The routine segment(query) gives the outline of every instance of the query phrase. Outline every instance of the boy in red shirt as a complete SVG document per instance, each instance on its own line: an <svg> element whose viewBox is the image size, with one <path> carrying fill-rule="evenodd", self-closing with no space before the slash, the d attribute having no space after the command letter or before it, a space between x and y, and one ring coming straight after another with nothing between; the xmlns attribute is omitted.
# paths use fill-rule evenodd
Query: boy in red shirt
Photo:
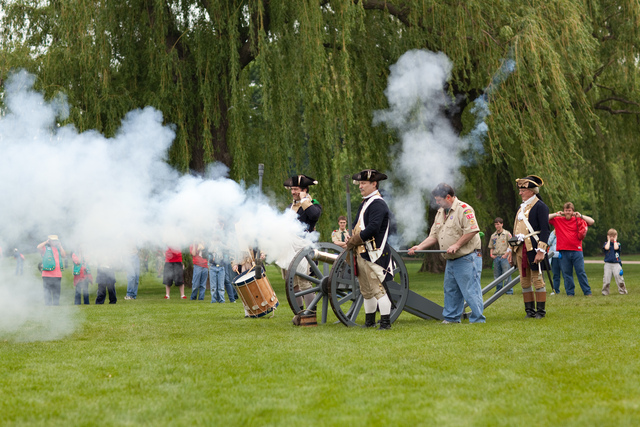
<svg viewBox="0 0 640 427"><path fill-rule="evenodd" d="M575 268L577 278L585 296L591 296L592 294L584 267L584 261L582 249L582 240L579 239L578 232L581 226L585 225L590 226L596 222L588 216L574 211L574 205L570 202L566 202L563 207L563 211L549 214L549 224L554 226L557 238L556 249L561 253L561 266L567 295L572 296L575 294L575 286L573 278L573 269Z"/></svg>

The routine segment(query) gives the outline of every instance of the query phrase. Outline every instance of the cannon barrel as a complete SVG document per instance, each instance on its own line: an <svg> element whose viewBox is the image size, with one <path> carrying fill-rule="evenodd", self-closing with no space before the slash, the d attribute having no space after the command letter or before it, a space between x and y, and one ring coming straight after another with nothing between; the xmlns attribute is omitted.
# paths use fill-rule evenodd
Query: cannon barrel
<svg viewBox="0 0 640 427"><path fill-rule="evenodd" d="M334 254L327 252L316 250L314 250L314 252L313 259L319 261L325 262L333 264L338 258L340 254Z"/></svg>

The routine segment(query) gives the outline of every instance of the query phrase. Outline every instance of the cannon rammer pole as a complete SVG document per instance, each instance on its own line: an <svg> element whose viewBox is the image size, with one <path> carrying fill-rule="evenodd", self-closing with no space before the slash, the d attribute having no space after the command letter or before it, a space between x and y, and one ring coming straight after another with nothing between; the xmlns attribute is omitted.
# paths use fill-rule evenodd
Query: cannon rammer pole
<svg viewBox="0 0 640 427"><path fill-rule="evenodd" d="M346 183L346 191L347 213L347 228L350 236L351 234L352 236L351 204L351 200L350 183L351 178L348 174L344 176Z"/></svg>

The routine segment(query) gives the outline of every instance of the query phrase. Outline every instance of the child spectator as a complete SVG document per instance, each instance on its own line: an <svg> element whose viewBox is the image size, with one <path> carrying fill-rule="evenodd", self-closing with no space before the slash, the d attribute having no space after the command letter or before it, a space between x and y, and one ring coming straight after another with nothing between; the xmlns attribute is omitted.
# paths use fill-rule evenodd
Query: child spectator
<svg viewBox="0 0 640 427"><path fill-rule="evenodd" d="M333 231L331 236L332 238L332 242L337 245L343 248L346 248L346 242L351 236L346 228L347 224L347 218L344 216L338 216L338 222L339 228Z"/></svg>
<svg viewBox="0 0 640 427"><path fill-rule="evenodd" d="M488 247L490 250L490 256L493 260L493 271L494 279L496 279L508 271L511 267L508 258L509 243L508 240L513 236L509 231L503 228L504 220L498 216L494 221L494 227L496 228L496 232L491 235ZM511 282L511 275L496 285L496 294L504 286ZM513 295L513 289L511 289L505 293Z"/></svg>
<svg viewBox="0 0 640 427"><path fill-rule="evenodd" d="M73 272L73 284L75 288L75 294L74 305L81 305L81 293L84 301L84 304L89 305L89 292L88 288L90 283L93 283L93 278L81 252L73 252L71 257L74 265Z"/></svg>
<svg viewBox="0 0 640 427"><path fill-rule="evenodd" d="M109 294L109 304L116 304L117 300L115 286L116 280L115 275L115 271L111 267L107 266L99 266L97 269L97 273L96 282L98 286L97 296L95 304L104 304L106 293L107 290Z"/></svg>
<svg viewBox="0 0 640 427"><path fill-rule="evenodd" d="M549 248L548 246L549 253L554 253L550 261L551 268L553 275L553 292L550 294L553 295L560 294L560 284L562 275L561 268L561 256L560 252L556 248L557 242L557 238L554 229L550 234L548 241Z"/></svg>
<svg viewBox="0 0 640 427"><path fill-rule="evenodd" d="M618 287L619 293L624 295L628 293L625 285L624 278L622 274L622 267L620 257L620 252L621 246L617 239L617 231L614 229L610 229L607 234L607 242L603 245L604 257L604 273L602 295L606 296L609 295L609 288L611 280L611 276L613 276Z"/></svg>
<svg viewBox="0 0 640 427"><path fill-rule="evenodd" d="M17 248L15 248L14 251L14 257L16 261L16 267L15 274L18 275L23 275L23 273L24 255L19 252Z"/></svg>

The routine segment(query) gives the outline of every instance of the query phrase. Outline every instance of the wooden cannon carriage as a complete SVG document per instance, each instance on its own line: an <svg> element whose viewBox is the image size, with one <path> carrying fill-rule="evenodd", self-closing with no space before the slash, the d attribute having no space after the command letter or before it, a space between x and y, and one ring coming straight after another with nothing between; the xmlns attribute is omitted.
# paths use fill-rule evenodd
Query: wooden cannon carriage
<svg viewBox="0 0 640 427"><path fill-rule="evenodd" d="M309 248L299 251L291 262L285 280L287 299L294 314L308 314L321 309L321 323L326 323L329 304L340 322L347 326L356 326L363 304L363 297L360 292L358 280L354 273L351 252L344 251L338 246L332 243L321 242L314 248ZM392 324L403 311L424 319L442 320L443 307L436 303L410 290L407 270L399 252L391 248L391 254L395 267L392 281L386 283L395 306L392 310L390 317ZM519 277L517 274L514 279L484 302L485 308L496 300L519 282ZM294 280L296 276L312 283L312 288L296 292L294 288ZM517 268L513 267L483 289L483 295L514 272ZM298 304L297 298L310 293L314 294L314 299L306 310ZM298 272L301 263L306 260L310 267L310 274ZM417 253L440 253L445 251L425 250Z"/></svg>

